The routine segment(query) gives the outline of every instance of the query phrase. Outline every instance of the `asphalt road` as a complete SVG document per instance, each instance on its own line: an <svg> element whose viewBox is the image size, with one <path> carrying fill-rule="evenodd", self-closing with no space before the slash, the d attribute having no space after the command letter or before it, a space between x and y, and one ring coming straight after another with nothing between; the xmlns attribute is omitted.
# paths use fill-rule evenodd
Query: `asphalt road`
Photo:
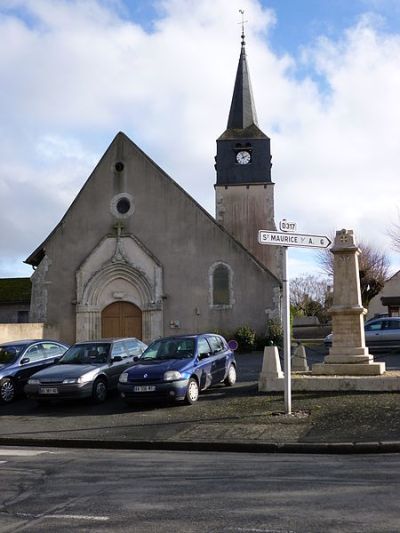
<svg viewBox="0 0 400 533"><path fill-rule="evenodd" d="M271 455L215 453L120 451L0 448L0 533L27 531L33 533L46 531L69 532L73 531L152 532L242 532L262 533L397 532L400 520L398 497L400 489L400 455L355 456Z"/></svg>

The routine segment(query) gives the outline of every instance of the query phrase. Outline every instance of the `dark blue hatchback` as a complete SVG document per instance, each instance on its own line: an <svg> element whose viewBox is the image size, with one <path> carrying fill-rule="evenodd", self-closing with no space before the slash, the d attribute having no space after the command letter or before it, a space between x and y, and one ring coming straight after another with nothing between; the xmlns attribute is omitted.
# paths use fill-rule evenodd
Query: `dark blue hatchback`
<svg viewBox="0 0 400 533"><path fill-rule="evenodd" d="M122 398L128 403L150 399L184 400L187 404L192 404L198 400L200 391L204 390L215 384L224 383L228 386L232 386L236 381L236 363L233 351L222 336L215 334L200 334L196 335L186 335L170 337L156 340L141 355L136 364L120 375L118 386Z"/></svg>

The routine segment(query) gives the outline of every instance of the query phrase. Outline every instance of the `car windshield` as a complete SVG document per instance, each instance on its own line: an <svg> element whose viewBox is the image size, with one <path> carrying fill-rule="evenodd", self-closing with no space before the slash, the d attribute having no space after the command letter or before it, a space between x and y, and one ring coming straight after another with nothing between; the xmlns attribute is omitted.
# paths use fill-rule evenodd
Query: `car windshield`
<svg viewBox="0 0 400 533"><path fill-rule="evenodd" d="M194 356L195 350L195 340L192 338L176 338L174 339L166 339L154 341L143 353L141 360L160 360L190 358Z"/></svg>
<svg viewBox="0 0 400 533"><path fill-rule="evenodd" d="M25 349L27 345L21 345L23 344L19 345L9 345L1 346L0 349L0 364L9 364L15 362L21 352Z"/></svg>
<svg viewBox="0 0 400 533"><path fill-rule="evenodd" d="M87 343L83 344L77 344L69 348L61 358L58 364L93 364L93 365L106 363L110 348L110 343Z"/></svg>

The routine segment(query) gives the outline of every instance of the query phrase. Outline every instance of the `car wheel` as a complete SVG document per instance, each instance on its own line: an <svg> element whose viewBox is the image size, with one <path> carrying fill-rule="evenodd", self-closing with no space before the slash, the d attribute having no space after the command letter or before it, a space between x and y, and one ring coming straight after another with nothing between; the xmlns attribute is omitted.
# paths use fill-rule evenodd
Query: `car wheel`
<svg viewBox="0 0 400 533"><path fill-rule="evenodd" d="M185 403L191 405L197 401L199 396L199 386L195 378L190 378L189 380L187 389L185 397Z"/></svg>
<svg viewBox="0 0 400 533"><path fill-rule="evenodd" d="M100 378L95 381L93 385L92 398L93 402L98 404L102 403L106 400L107 396L107 384L105 380Z"/></svg>
<svg viewBox="0 0 400 533"><path fill-rule="evenodd" d="M2 402L8 403L13 401L16 395L16 391L14 381L10 378L5 378L1 381L0 388L0 398Z"/></svg>
<svg viewBox="0 0 400 533"><path fill-rule="evenodd" d="M225 385L228 386L233 386L236 382L237 378L237 374L235 366L232 363L229 368L227 376L224 381Z"/></svg>

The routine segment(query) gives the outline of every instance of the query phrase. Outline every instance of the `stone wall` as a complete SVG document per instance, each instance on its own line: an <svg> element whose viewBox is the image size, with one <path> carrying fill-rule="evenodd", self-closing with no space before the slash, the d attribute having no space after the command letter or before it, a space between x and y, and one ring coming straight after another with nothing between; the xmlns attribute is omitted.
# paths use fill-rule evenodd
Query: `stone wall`
<svg viewBox="0 0 400 533"><path fill-rule="evenodd" d="M58 338L58 333L55 328L52 328L43 323L9 323L7 324L0 324L0 343L26 339L33 339L50 338L58 340L63 340Z"/></svg>

